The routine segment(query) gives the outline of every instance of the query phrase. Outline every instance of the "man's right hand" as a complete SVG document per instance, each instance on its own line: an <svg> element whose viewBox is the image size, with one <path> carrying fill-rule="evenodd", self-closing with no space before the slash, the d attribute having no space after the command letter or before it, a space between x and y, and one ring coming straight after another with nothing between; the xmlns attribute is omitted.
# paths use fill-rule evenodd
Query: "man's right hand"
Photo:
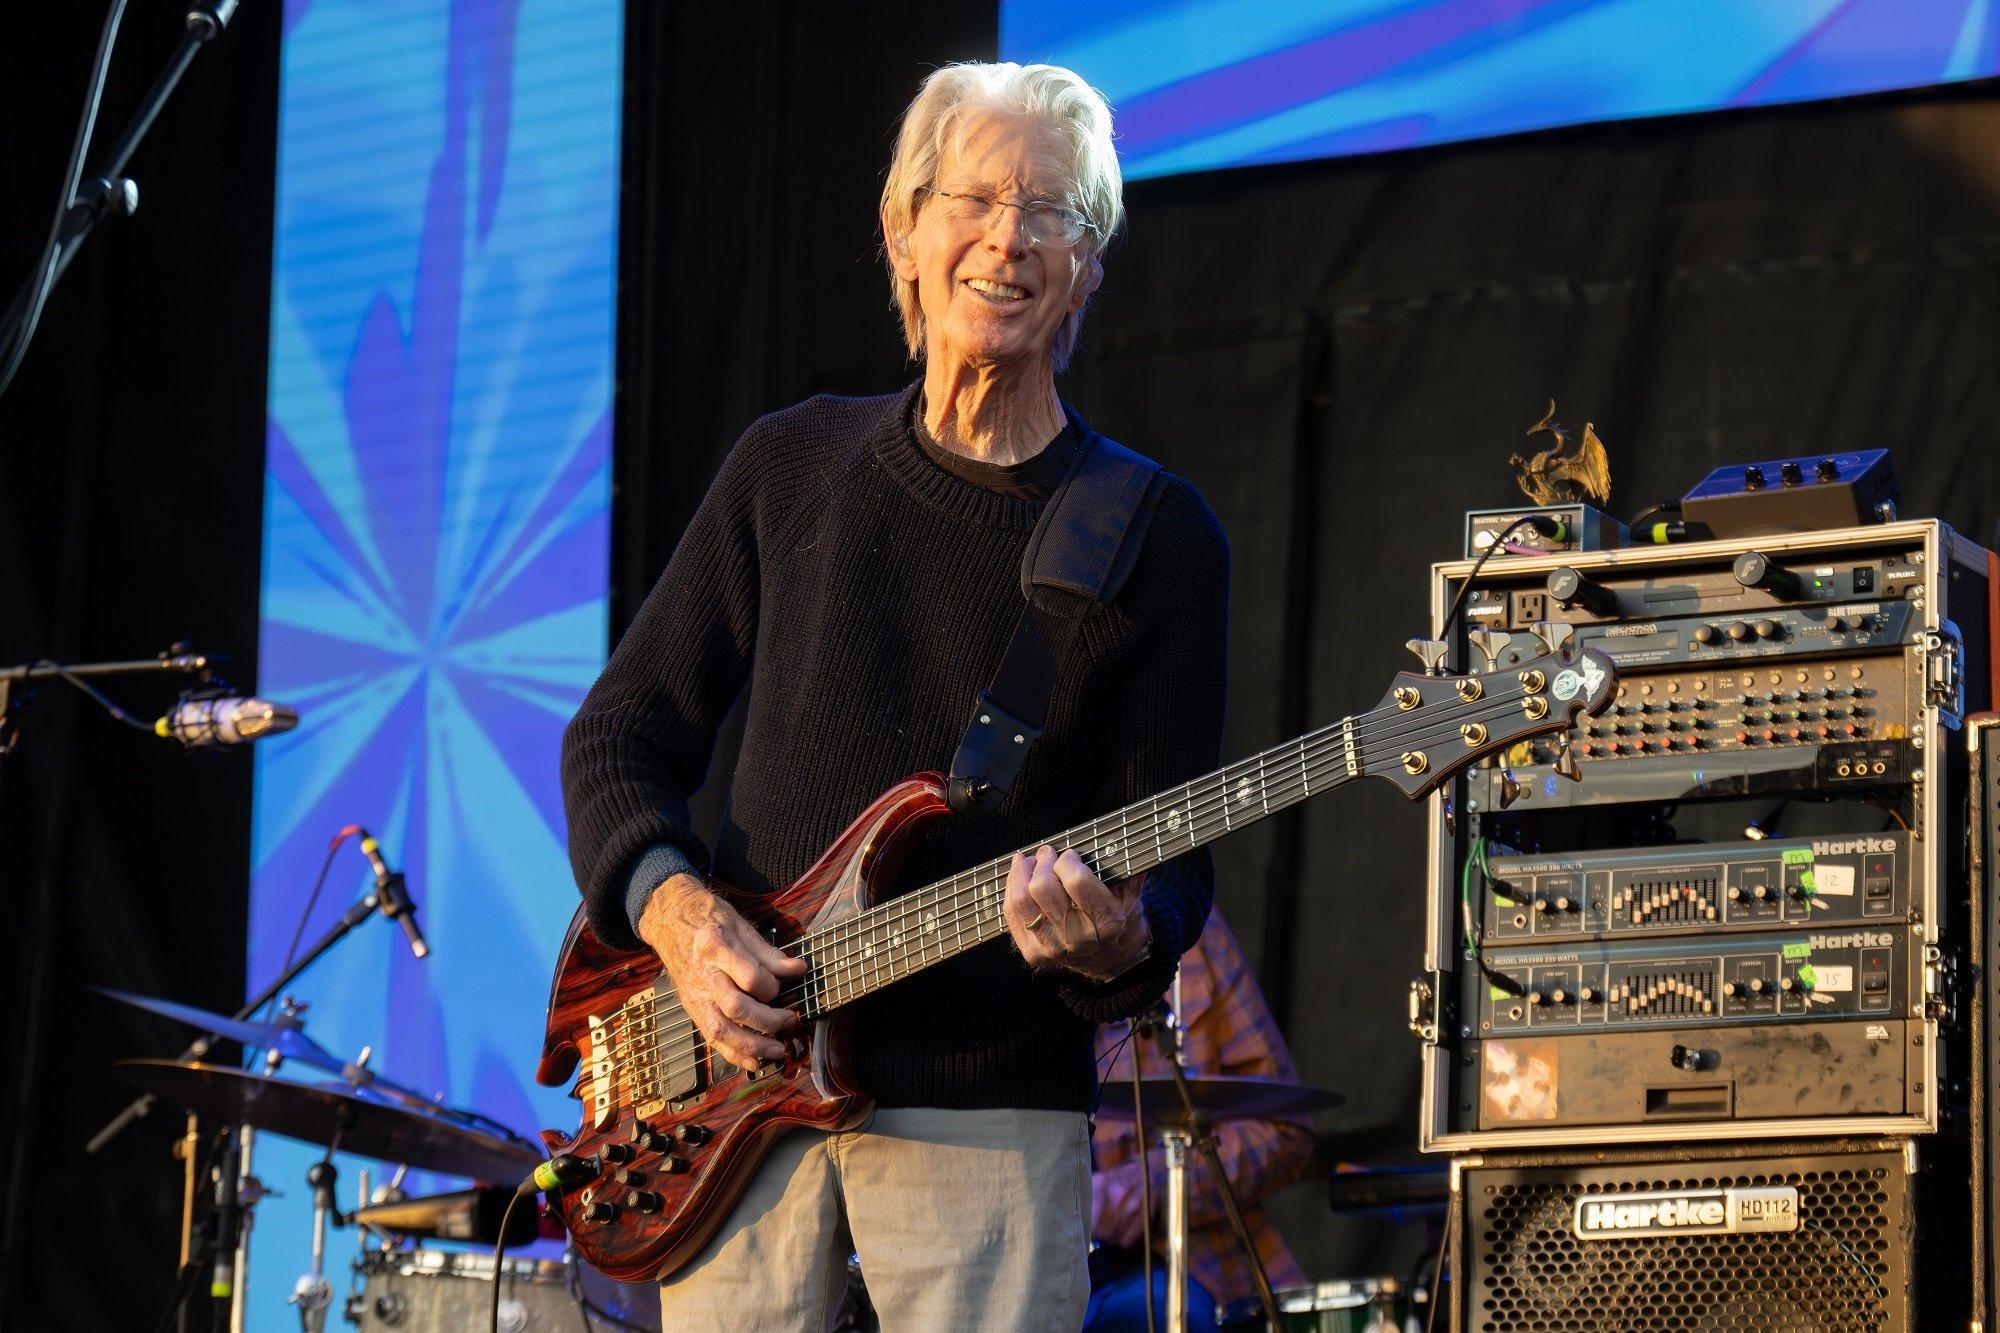
<svg viewBox="0 0 2000 1333"><path fill-rule="evenodd" d="M659 955L682 1007L708 1042L728 1060L746 1070L754 1070L761 1060L781 1058L785 1048L773 1037L792 1029L799 1021L794 1010L770 1007L786 980L802 976L808 968L804 960L787 956L762 938L744 917L692 875L678 874L665 881L649 896L637 927L641 939Z"/></svg>

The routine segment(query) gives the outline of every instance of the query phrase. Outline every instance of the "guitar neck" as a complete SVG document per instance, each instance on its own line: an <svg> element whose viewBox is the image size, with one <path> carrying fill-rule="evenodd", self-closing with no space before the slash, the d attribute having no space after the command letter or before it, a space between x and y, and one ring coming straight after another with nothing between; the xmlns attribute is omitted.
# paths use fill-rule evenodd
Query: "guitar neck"
<svg viewBox="0 0 2000 1333"><path fill-rule="evenodd" d="M1359 734L1365 715L1346 719L1043 840L1057 849L1074 848L1106 884L1126 880L1311 797L1349 782L1363 773ZM801 1017L812 1019L1007 933L1001 905L1012 855L989 861L802 937L795 949L813 968L802 984Z"/></svg>

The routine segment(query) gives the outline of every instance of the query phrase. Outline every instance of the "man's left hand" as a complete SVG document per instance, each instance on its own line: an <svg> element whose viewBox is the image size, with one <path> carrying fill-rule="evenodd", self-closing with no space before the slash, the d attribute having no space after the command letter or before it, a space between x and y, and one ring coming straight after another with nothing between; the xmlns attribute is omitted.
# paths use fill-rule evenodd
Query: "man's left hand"
<svg viewBox="0 0 2000 1333"><path fill-rule="evenodd" d="M1005 887L1004 914L1011 936L1023 957L1032 966L1061 967L1094 982L1107 982L1121 975L1147 954L1151 932L1140 904L1140 878L1135 878L1107 887L1073 849L1058 854L1046 844L1033 853L1014 856Z"/></svg>

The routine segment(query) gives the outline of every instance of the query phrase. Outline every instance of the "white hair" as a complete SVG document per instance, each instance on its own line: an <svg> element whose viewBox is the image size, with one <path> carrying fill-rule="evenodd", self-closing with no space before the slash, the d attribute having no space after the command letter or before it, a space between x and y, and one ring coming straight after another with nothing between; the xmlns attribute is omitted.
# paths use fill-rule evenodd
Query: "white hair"
<svg viewBox="0 0 2000 1333"><path fill-rule="evenodd" d="M1102 96L1072 71L1054 65L968 62L944 66L931 74L903 115L881 200L886 247L899 250L913 227L921 205L920 189L934 184L947 144L956 144L969 112L985 111L1031 116L1067 147L1068 197L1062 201L1093 225L1080 243L1094 263L1122 221L1122 175L1113 144L1111 110ZM893 261L889 263L893 302L900 315L910 356L920 360L924 351L924 319L915 283L897 275ZM1054 369L1064 369L1074 348L1084 312L1080 306L1058 329L1051 348Z"/></svg>

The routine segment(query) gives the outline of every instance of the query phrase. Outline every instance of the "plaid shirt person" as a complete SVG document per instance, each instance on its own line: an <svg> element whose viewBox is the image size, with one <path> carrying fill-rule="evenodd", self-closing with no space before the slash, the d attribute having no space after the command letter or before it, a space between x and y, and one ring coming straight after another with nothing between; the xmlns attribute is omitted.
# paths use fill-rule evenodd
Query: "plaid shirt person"
<svg viewBox="0 0 2000 1333"><path fill-rule="evenodd" d="M1287 1048L1239 945L1218 909L1212 912L1202 935L1181 961L1181 1015L1188 1075L1253 1075L1297 1082L1297 1074ZM1232 1120L1214 1125L1218 1152L1273 1288L1304 1283L1304 1275L1258 1202L1301 1176L1312 1158L1316 1137L1308 1119ZM1220 1305L1255 1296L1255 1279L1230 1230L1213 1174L1202 1159L1189 1162L1190 1272ZM1093 1236L1109 1244L1138 1247L1141 1235L1139 1163L1131 1121L1097 1120L1093 1136ZM1165 1059L1146 1041L1125 1043L1112 1058L1106 1082L1130 1083L1134 1050L1139 1051L1141 1077L1165 1077ZM1156 1152L1150 1155L1155 1248L1163 1251L1166 1167ZM1108 1025L1097 1031L1099 1068L1127 1034L1124 1025Z"/></svg>

